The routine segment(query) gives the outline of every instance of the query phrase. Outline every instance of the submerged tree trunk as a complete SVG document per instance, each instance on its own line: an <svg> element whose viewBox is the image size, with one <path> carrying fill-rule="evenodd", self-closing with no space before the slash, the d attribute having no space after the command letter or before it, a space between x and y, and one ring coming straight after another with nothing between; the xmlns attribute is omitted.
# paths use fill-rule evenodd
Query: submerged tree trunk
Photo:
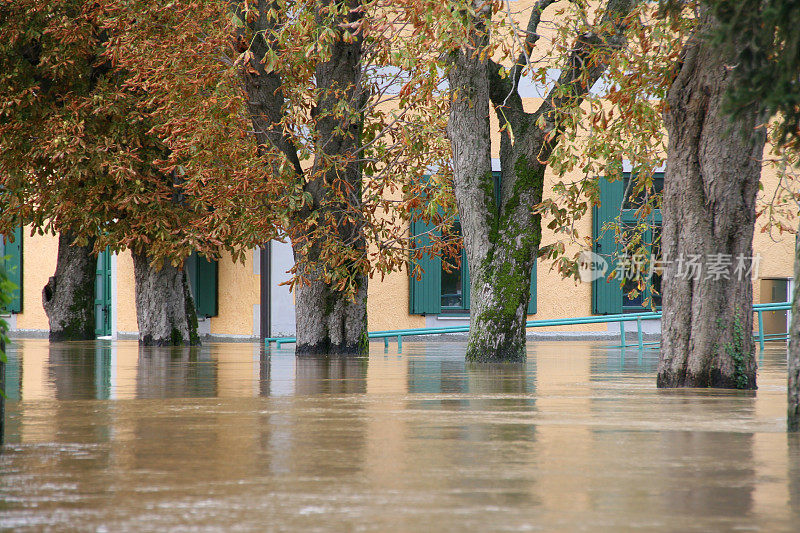
<svg viewBox="0 0 800 533"><path fill-rule="evenodd" d="M298 157L298 151L280 123L284 115L286 102L281 76L273 70L268 71L261 60L276 44L271 38L271 32L282 23L286 11L275 0L260 0L257 5L258 17L245 17L241 1L234 6L249 27L237 29L237 38L248 45L253 54L241 72L243 87L248 96L248 108L259 146L270 145L282 152L293 169L306 197L312 200L291 215L291 228L285 228L292 241L298 277L304 281L295 288L297 355L317 354L358 355L368 351L366 308L367 289L366 242L363 225L359 220L362 197L362 169L355 155L362 143L363 107L366 97L362 76L362 55L363 35L360 31L344 40L343 27L356 27L365 15L361 0L322 0L315 5L316 24L325 25L337 36L328 46L324 60L316 64L314 80L319 91L311 111L316 135L314 161L311 169L303 170ZM335 280L344 278L349 289L338 290ZM332 21L329 13L345 13Z"/></svg>
<svg viewBox="0 0 800 533"><path fill-rule="evenodd" d="M352 301L339 292L331 290L325 282L315 281L295 288L296 322L296 355L355 355L368 353L367 320L366 304L367 300L367 276L360 276L359 287Z"/></svg>
<svg viewBox="0 0 800 533"><path fill-rule="evenodd" d="M42 292L43 306L48 318L50 331L49 341L87 340L95 338L95 282L97 266L97 258L92 253L93 239L85 247L74 244L74 236L63 231L59 236L57 264L54 276L50 277Z"/></svg>
<svg viewBox="0 0 800 533"><path fill-rule="evenodd" d="M468 360L517 360L525 357L525 328L526 310L529 298L530 276L541 236L530 210L541 198L541 182L513 188L501 187L501 206L496 205L490 158L489 101L490 96L488 59L474 53L486 45L488 37L482 24L478 23L473 34L474 48L467 48L456 53L449 74L449 82L456 97L452 97L448 131L452 147L454 171L454 190L458 207L470 276L470 329L466 356ZM503 165L502 184L518 181L519 176ZM533 172L543 175L543 165Z"/></svg>
<svg viewBox="0 0 800 533"><path fill-rule="evenodd" d="M756 389L756 362L754 354L751 269L754 265L752 244L756 214L755 208L766 129L758 127L762 120L754 110L734 122L722 109L724 94L736 78L731 59L700 36L715 24L707 14L697 32L684 49L680 69L666 97L669 105L664 117L669 139L662 208L663 220L662 251L666 267L663 276L663 312L661 349L657 382L659 387L708 387ZM700 267L690 267L690 262L699 263Z"/></svg>
<svg viewBox="0 0 800 533"><path fill-rule="evenodd" d="M473 4L477 15L473 17L469 40L451 54L451 65L448 74L451 91L450 113L447 132L452 145L455 195L459 213L470 276L470 327L466 357L472 361L519 360L525 357L527 307L530 296L530 278L541 240L541 217L531 212L542 199L546 164L563 130L559 109L579 105L587 91L605 70L607 64L591 55L601 46L613 51L624 44L623 20L636 3L632 0L610 0L606 7L604 22L612 22L602 33L593 32L578 36L568 61L555 86L535 112L526 112L517 88L527 55L521 55L511 76L501 76L499 67L483 52L490 39L483 20L491 14L487 3L477 0ZM490 154L489 101L494 104L498 120L507 130L501 134L500 158L501 170L500 191L494 191ZM527 29L526 47L532 48L538 39L537 30L542 13L553 1L541 0L533 6Z"/></svg>
<svg viewBox="0 0 800 533"><path fill-rule="evenodd" d="M168 261L158 270L147 255L132 252L134 267L136 308L140 345L153 346L186 345L196 345L200 343L197 331L197 318L192 297L190 292L185 269L172 266Z"/></svg>
<svg viewBox="0 0 800 533"><path fill-rule="evenodd" d="M366 257L366 241L362 223L350 214L361 211L362 168L353 156L361 145L363 117L360 111L366 96L363 89L361 64L363 39L360 35L350 42L340 39L331 44L329 59L316 65L315 81L322 90L313 111L318 138L310 182L304 188L313 198L314 210L336 228L334 235L318 235L307 231L307 245L292 243L300 273L311 283L296 290L297 355L318 354L356 355L368 353L367 320L367 273L359 263L360 258ZM355 25L363 16L361 0L329 1L319 3L317 19L319 24L324 4L345 4L351 9L346 22ZM332 242L339 248L337 255L349 254L343 265L331 265L323 259L322 249ZM326 273L347 277L355 289L353 296L345 290L337 290L331 282L326 282ZM335 196L332 185L344 181L338 187L347 191L346 198ZM345 158L333 167L329 161ZM350 104L342 110L342 101ZM297 225L306 223L301 218Z"/></svg>
<svg viewBox="0 0 800 533"><path fill-rule="evenodd" d="M800 239L796 239L794 270L794 285L792 299L792 315L790 328L788 362L788 410L787 423L789 431L800 431L800 282Z"/></svg>

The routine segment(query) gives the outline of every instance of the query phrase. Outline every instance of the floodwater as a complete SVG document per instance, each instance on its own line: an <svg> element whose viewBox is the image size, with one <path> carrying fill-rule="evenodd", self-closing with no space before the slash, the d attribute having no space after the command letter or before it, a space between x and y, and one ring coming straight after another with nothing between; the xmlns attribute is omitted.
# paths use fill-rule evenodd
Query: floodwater
<svg viewBox="0 0 800 533"><path fill-rule="evenodd" d="M295 359L290 348L264 353L258 344L210 344L198 349L140 349L134 341L49 344L39 339L13 343L7 373L7 442L0 455L0 529L40 531L617 531L797 531L800 518L800 439L785 432L785 345L774 344L761 356L758 393L700 390L658 391L655 387L656 351L621 350L590 342L530 342L527 364L466 365L463 342L405 343L402 354L374 343L370 357L352 360Z"/></svg>

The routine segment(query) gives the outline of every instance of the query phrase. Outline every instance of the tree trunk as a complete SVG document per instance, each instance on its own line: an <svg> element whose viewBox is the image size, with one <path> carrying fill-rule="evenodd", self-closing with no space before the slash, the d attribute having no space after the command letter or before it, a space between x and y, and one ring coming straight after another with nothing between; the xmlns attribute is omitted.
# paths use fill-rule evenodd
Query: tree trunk
<svg viewBox="0 0 800 533"><path fill-rule="evenodd" d="M485 54L475 53L487 45L488 35L480 19L476 19L469 45L454 53L448 75L452 93L447 131L452 147L454 175L454 190L460 218L470 277L470 326L466 358L471 361L518 360L525 358L527 305L530 295L530 275L540 240L539 217L532 216L531 209L541 199L542 183L523 183L517 170L534 171L533 181L543 176L544 166L537 163L537 169L529 169L520 155L532 149L536 143L526 136L513 148L506 139L501 148L502 178L498 206L491 170L489 116L490 88L490 64ZM511 115L519 110L510 106L508 111ZM522 159L523 168L513 164Z"/></svg>
<svg viewBox="0 0 800 533"><path fill-rule="evenodd" d="M136 308L140 345L150 346L195 345L201 344L197 333L197 318L192 297L190 292L185 269L175 267L166 261L160 269L154 266L147 255L132 252L134 267Z"/></svg>
<svg viewBox="0 0 800 533"><path fill-rule="evenodd" d="M788 412L787 423L789 431L800 431L800 239L796 239L794 273L794 286L792 298L792 315L790 329L788 363Z"/></svg>
<svg viewBox="0 0 800 533"><path fill-rule="evenodd" d="M536 112L525 112L518 86L526 55L521 55L511 76L501 76L497 65L485 53L489 38L484 21L491 11L483 0L475 0L469 40L450 55L452 63L448 73L451 90L450 112L447 131L452 146L455 196L460 218L470 276L470 327L466 357L470 361L520 360L525 358L527 308L530 295L530 276L541 242L541 217L532 211L542 200L546 162L554 149L563 126L560 121L560 108L579 105L586 92L606 69L605 63L591 56L596 47L619 48L624 42L623 21L634 5L633 0L610 0L603 19L611 22L610 29L579 35L557 83ZM501 177L500 191L495 191L491 171L489 117L489 102L494 104L498 120L508 131L502 133L500 149ZM527 28L526 46L533 47L538 37L537 29L543 10L554 2L545 0L535 3Z"/></svg>
<svg viewBox="0 0 800 533"><path fill-rule="evenodd" d="M454 176L454 190L459 211L470 277L470 327L466 358L471 361L516 360L525 358L527 307L530 295L530 276L540 241L539 217L531 216L531 208L541 200L541 184L500 192L501 206L496 205L493 179L491 173L487 65L468 53L459 55L450 73L450 85L470 97L454 98L451 102L451 114L447 129L453 152ZM517 172L503 166L501 182L520 182ZM544 166L532 170L541 179ZM510 161L511 156L501 160Z"/></svg>
<svg viewBox="0 0 800 533"><path fill-rule="evenodd" d="M61 232L59 236L57 264L54 276L50 277L42 292L43 306L48 318L50 330L49 341L89 340L95 338L95 282L97 266L97 258L92 254L93 239L85 246L74 245L74 238L70 233Z"/></svg>
<svg viewBox="0 0 800 533"><path fill-rule="evenodd" d="M367 276L363 260L366 256L366 241L360 214L362 183L361 167L353 156L361 145L363 118L360 111L366 97L361 79L362 39L359 35L350 42L340 39L330 44L329 59L317 65L315 71L316 84L321 90L312 113L318 136L313 166L305 190L311 194L319 219L329 221L331 231L321 235L305 220L312 212L301 212L297 227L308 227L299 243L292 239L299 276L310 283L295 290L297 355L359 355L368 353L367 322ZM319 4L317 9L324 10L324 4L346 3L350 9L346 22L356 24L363 16L360 0L328 1ZM334 283L326 281L326 277L344 277L355 290L353 294L335 288ZM335 186L345 192L335 193L332 186L338 182L346 184ZM340 264L330 264L329 255L334 255ZM338 158L342 161L334 165L330 163ZM318 11L318 24L323 19ZM342 108L343 100L349 104Z"/></svg>
<svg viewBox="0 0 800 533"><path fill-rule="evenodd" d="M262 59L276 44L270 35L283 22L286 12L276 0L258 0L258 17L243 15L244 2L235 2L234 7L249 27L237 29L237 39L247 43L253 55L241 72L243 87L248 96L248 108L258 145L270 145L281 151L292 166L298 183L312 200L292 213L290 227L284 228L292 242L298 277L304 282L295 286L297 355L317 355L321 354L358 355L368 352L366 309L367 281L367 248L361 211L362 199L362 171L356 155L362 144L363 109L367 96L362 78L362 58L363 32L358 32L347 39L336 38L322 56L327 58L315 65L316 100L310 111L316 135L314 161L311 169L302 169L296 147L281 123L288 103L283 91L284 81L276 71L266 69ZM361 0L322 0L315 4L316 25L327 27L341 38L343 26L356 27L365 14ZM345 13L339 20L329 20L330 13ZM343 280L348 288L337 290L336 280ZM276 47L275 52L279 55L284 52Z"/></svg>
<svg viewBox="0 0 800 533"><path fill-rule="evenodd" d="M756 364L752 330L752 244L756 214L755 208L765 136L765 129L756 127L763 121L754 110L733 123L722 109L725 93L735 78L732 62L716 47L700 37L713 27L714 21L706 14L703 22L684 50L679 72L668 93L665 120L669 140L662 208L663 219L662 250L664 259L662 340L657 382L659 387L708 387L756 389ZM702 266L699 270L689 270L688 263L692 258ZM714 266L726 265L724 276L714 273Z"/></svg>
<svg viewBox="0 0 800 533"><path fill-rule="evenodd" d="M302 286L296 286L295 292L296 314L296 355L355 355L368 353L367 320L366 304L367 298L367 276L360 276L359 288L352 301L341 293L330 289L328 285L320 281L314 281Z"/></svg>

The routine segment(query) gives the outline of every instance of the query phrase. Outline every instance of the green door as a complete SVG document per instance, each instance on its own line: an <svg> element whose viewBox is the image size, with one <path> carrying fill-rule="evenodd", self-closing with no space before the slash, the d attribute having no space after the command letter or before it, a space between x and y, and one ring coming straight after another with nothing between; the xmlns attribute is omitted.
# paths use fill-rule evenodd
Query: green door
<svg viewBox="0 0 800 533"><path fill-rule="evenodd" d="M98 255L95 288L95 332L96 336L106 336L111 335L111 254L108 248L103 252Z"/></svg>

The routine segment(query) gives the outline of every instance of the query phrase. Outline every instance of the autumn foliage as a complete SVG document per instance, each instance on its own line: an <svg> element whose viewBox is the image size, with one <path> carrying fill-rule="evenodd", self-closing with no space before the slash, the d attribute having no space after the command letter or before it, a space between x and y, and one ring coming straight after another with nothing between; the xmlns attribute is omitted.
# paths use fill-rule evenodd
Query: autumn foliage
<svg viewBox="0 0 800 533"><path fill-rule="evenodd" d="M272 238L288 238L302 251L304 241L322 244L314 261L325 266L325 278L347 291L347 271L387 273L409 262L406 223L410 216L441 217L439 209L426 209L429 203L452 207L438 186L445 181L448 159L438 64L428 35L415 31L409 21L424 14L422 3L373 1L360 3L358 22L348 27L330 24L346 3L331 2L322 20L315 1L271 2L270 15L281 21L257 36L270 44L261 58L253 55L250 7L232 9L229 1L209 0L164 2L140 1L23 0L0 7L0 117L1 228L30 223L39 232L71 231L83 237L97 237L96 248L132 249L177 262L196 249L212 257L227 249L235 257ZM315 103L347 88L317 86L314 72L337 39L364 39L359 102L343 99L331 112L340 129L357 117L364 120L355 151L321 156L319 121L332 118L316 114ZM296 158L266 140L251 122L241 79L257 69L280 77L278 117L267 124L291 144ZM352 243L342 240L335 227L351 222L362 227L369 247L354 254ZM351 184L336 179L337 171L355 163L364 177L355 203ZM312 187L324 175L326 195L314 195Z"/></svg>

